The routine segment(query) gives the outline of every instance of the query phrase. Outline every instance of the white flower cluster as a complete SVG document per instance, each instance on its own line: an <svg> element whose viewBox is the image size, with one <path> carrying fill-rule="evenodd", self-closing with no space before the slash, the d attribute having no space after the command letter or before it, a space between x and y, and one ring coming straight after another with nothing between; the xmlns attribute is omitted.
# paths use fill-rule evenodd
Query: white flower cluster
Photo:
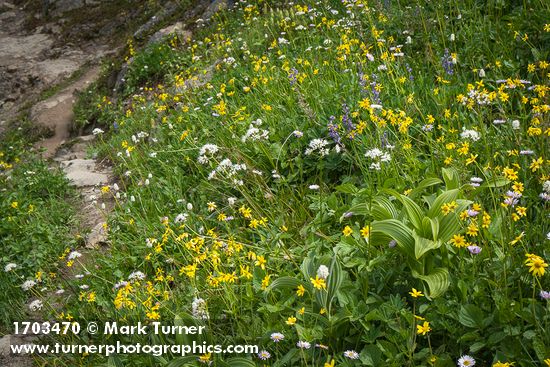
<svg viewBox="0 0 550 367"><path fill-rule="evenodd" d="M328 155L329 151L330 150L326 147L329 143L327 140L323 139L314 139L310 141L310 142L307 149L305 151L305 155L310 155L314 153L314 152L318 152L320 156L324 156Z"/></svg>
<svg viewBox="0 0 550 367"><path fill-rule="evenodd" d="M22 287L23 290L27 291L34 287L36 284L37 283L33 280L28 280L24 282L21 287Z"/></svg>
<svg viewBox="0 0 550 367"><path fill-rule="evenodd" d="M219 151L219 147L217 145L213 144L204 144L199 151L198 163L203 164L207 164L209 161L209 156L211 157Z"/></svg>
<svg viewBox="0 0 550 367"><path fill-rule="evenodd" d="M194 298L193 302L192 303L192 314L194 318L206 320L209 319L209 314L207 308L206 302L204 299L200 298Z"/></svg>
<svg viewBox="0 0 550 367"><path fill-rule="evenodd" d="M246 164L234 164L230 159L226 158L227 159L222 160L218 166L214 170L209 173L208 179L211 180L217 177L217 175L221 175L226 178L234 178L238 172L244 171L248 170Z"/></svg>
<svg viewBox="0 0 550 367"><path fill-rule="evenodd" d="M179 213L174 220L174 223L177 224L183 223L187 220L188 216L188 214L186 213Z"/></svg>
<svg viewBox="0 0 550 367"><path fill-rule="evenodd" d="M34 300L28 306L31 311L36 311L41 310L43 306L43 302L39 300Z"/></svg>
<svg viewBox="0 0 550 367"><path fill-rule="evenodd" d="M129 281L130 280L142 280L146 278L145 274L140 271L137 271L132 273L128 276Z"/></svg>
<svg viewBox="0 0 550 367"><path fill-rule="evenodd" d="M486 105L490 103L490 101L489 94L475 89L473 89L469 91L467 96L462 97L460 101L463 105L467 105L470 99L471 100L472 100L479 105Z"/></svg>
<svg viewBox="0 0 550 367"><path fill-rule="evenodd" d="M542 186L543 192L538 196L542 199L547 202L550 202L550 180L548 180L543 183L543 188Z"/></svg>
<svg viewBox="0 0 550 367"><path fill-rule="evenodd" d="M4 270L5 272L9 272L16 268L17 266L17 264L13 263L8 263L7 265L6 263Z"/></svg>
<svg viewBox="0 0 550 367"><path fill-rule="evenodd" d="M317 274L318 278L325 279L325 280L328 278L329 274L329 269L328 267L324 265L320 265L317 271Z"/></svg>
<svg viewBox="0 0 550 367"><path fill-rule="evenodd" d="M391 160L391 155L387 152L385 152L377 148L375 148L370 150L365 153L365 156L369 158L373 161L370 166L369 168L373 170L377 170L377 171L381 169L381 163L390 162Z"/></svg>
<svg viewBox="0 0 550 367"><path fill-rule="evenodd" d="M248 140L256 141L263 140L268 140L269 138L269 131L267 130L261 129L256 126L261 126L262 122L262 119L258 119L254 121L250 125L246 133L241 139L242 142L246 142Z"/></svg>
<svg viewBox="0 0 550 367"><path fill-rule="evenodd" d="M474 142L479 140L480 139L480 135L478 131L465 129L463 127L463 130L461 134L460 135L462 139L468 139L474 141Z"/></svg>

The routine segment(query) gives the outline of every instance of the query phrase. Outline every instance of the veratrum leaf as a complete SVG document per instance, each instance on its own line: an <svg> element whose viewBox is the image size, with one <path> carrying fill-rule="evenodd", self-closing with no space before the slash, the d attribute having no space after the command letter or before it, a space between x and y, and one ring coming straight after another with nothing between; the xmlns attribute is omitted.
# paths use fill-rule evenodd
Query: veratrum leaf
<svg viewBox="0 0 550 367"><path fill-rule="evenodd" d="M439 248L441 246L441 242L439 241L435 241L421 237L415 232L417 231L413 231L412 234L414 238L415 244L415 256L417 260L421 258L424 254L431 250Z"/></svg>
<svg viewBox="0 0 550 367"><path fill-rule="evenodd" d="M455 189L451 190L445 191L438 196L434 201L429 210L427 214L428 217L432 218L436 217L442 213L441 208L443 204L448 203L455 201L459 193L459 189Z"/></svg>
<svg viewBox="0 0 550 367"><path fill-rule="evenodd" d="M440 179L436 178L427 178L423 180L409 193L408 197L412 199L416 198L419 194L423 192L427 187L433 186L441 183L442 182Z"/></svg>
<svg viewBox="0 0 550 367"><path fill-rule="evenodd" d="M411 257L415 256L414 255L414 245L415 241L412 232L413 231L400 221L395 219L385 219L387 220L373 221L371 224L371 234L376 234L376 232L382 233L389 236L395 240L400 248L405 251L405 253Z"/></svg>
<svg viewBox="0 0 550 367"><path fill-rule="evenodd" d="M385 197L379 196L374 199L374 204L371 208L371 214L375 220L393 219L397 218L399 214L397 210L391 201Z"/></svg>
<svg viewBox="0 0 550 367"><path fill-rule="evenodd" d="M417 231L422 231L422 221L424 217L424 213L418 204L416 204L413 200L408 197L404 195L397 196L398 200L402 203L409 219Z"/></svg>
<svg viewBox="0 0 550 367"><path fill-rule="evenodd" d="M285 277L281 277L276 279L266 288L264 292L267 294L274 290L279 289L297 288L300 285L304 285L307 289L310 285L305 284L300 280L296 278L287 276Z"/></svg>
<svg viewBox="0 0 550 367"><path fill-rule="evenodd" d="M458 189L460 186L460 179L457 171L453 168L443 168L442 171L443 176L447 190Z"/></svg>
<svg viewBox="0 0 550 367"><path fill-rule="evenodd" d="M427 283L430 291L429 298L435 298L441 295L448 289L449 285L449 274L447 268L437 268L428 275L422 275L413 270L412 273L413 277L420 279Z"/></svg>

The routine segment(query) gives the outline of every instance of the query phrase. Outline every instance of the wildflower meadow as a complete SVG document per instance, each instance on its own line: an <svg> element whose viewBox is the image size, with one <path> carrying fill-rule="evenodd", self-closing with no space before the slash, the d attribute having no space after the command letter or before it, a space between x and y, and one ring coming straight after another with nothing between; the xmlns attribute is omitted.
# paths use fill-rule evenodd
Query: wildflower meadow
<svg viewBox="0 0 550 367"><path fill-rule="evenodd" d="M309 0L286 2L241 0L207 20L193 20L191 37L170 36L148 46L131 39L119 61L128 69L121 89L114 94L99 79L80 97L76 121L96 135L92 153L111 163L117 178L102 188L95 205L114 200L114 211L105 212L108 245L98 250L84 249L79 233L69 230L76 196L64 177L17 143L23 136L2 144L0 156L0 240L5 250L1 257L1 330L9 331L30 313L42 321L59 322L180 325L204 327L203 334L104 335L82 332L43 336L44 343L185 345L202 344L259 346L254 353L134 353L105 355L81 353L36 356L38 366L485 366L550 366L550 87L550 3L540 0L440 1Z"/></svg>

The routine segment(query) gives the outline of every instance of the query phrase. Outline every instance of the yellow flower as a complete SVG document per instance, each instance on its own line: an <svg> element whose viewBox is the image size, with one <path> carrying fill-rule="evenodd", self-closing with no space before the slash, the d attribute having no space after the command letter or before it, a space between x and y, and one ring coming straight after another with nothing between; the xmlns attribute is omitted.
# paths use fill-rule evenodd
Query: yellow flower
<svg viewBox="0 0 550 367"><path fill-rule="evenodd" d="M16 209L18 206L18 202L14 201L15 202L12 202L10 206L12 207L10 208Z"/></svg>
<svg viewBox="0 0 550 367"><path fill-rule="evenodd" d="M212 212L213 211L217 208L217 206L215 202L209 202L207 203L208 209L208 211Z"/></svg>
<svg viewBox="0 0 550 367"><path fill-rule="evenodd" d="M514 363L512 362L502 362L498 361L491 366L493 367L510 367L514 365Z"/></svg>
<svg viewBox="0 0 550 367"><path fill-rule="evenodd" d="M267 274L263 279L261 285L262 290L265 290L269 285L269 283L271 275Z"/></svg>
<svg viewBox="0 0 550 367"><path fill-rule="evenodd" d="M305 312L305 307L303 307L297 311L299 313L297 314L303 315Z"/></svg>
<svg viewBox="0 0 550 367"><path fill-rule="evenodd" d="M288 318L286 321L286 324L291 326L295 324L297 320L297 318L293 316L289 317Z"/></svg>
<svg viewBox="0 0 550 367"><path fill-rule="evenodd" d="M426 321L422 324L424 325L417 325L417 334L421 335L425 335L432 330L430 327L429 322Z"/></svg>
<svg viewBox="0 0 550 367"><path fill-rule="evenodd" d="M531 254L526 254L527 260L525 261L525 265L529 268L529 272L531 272L533 276L538 277L543 276L545 273L545 268L549 266L548 265L542 258L537 255Z"/></svg>
<svg viewBox="0 0 550 367"><path fill-rule="evenodd" d="M257 261L256 259L255 265L260 267L265 270L265 267L266 261L264 257L265 256L260 255L258 256L257 257Z"/></svg>
<svg viewBox="0 0 550 367"><path fill-rule="evenodd" d="M510 180L517 180L518 178L518 172L507 166L503 169L503 173L506 178Z"/></svg>
<svg viewBox="0 0 550 367"><path fill-rule="evenodd" d="M333 359L329 362L328 360L325 364L324 362L324 367L334 367L335 365L335 360Z"/></svg>
<svg viewBox="0 0 550 367"><path fill-rule="evenodd" d="M368 239L370 234L370 226L366 225L360 231L361 236L366 239Z"/></svg>
<svg viewBox="0 0 550 367"><path fill-rule="evenodd" d="M526 232L521 232L519 235L514 238L514 240L513 240L508 244L513 245L514 245L522 239L525 233Z"/></svg>
<svg viewBox="0 0 550 367"><path fill-rule="evenodd" d="M209 362L211 357L211 353L207 353L205 354L204 354L199 357L199 361L203 363L207 363Z"/></svg>
<svg viewBox="0 0 550 367"><path fill-rule="evenodd" d="M296 290L296 294L301 297L305 294L305 288L304 286L300 284L297 288Z"/></svg>
<svg viewBox="0 0 550 367"><path fill-rule="evenodd" d="M542 166L544 162L544 159L541 157L537 158L539 159L532 159L532 163L531 163L529 168L530 168L532 172L536 172Z"/></svg>
<svg viewBox="0 0 550 367"><path fill-rule="evenodd" d="M550 358L546 359L545 358L544 363L549 367L550 367Z"/></svg>
<svg viewBox="0 0 550 367"><path fill-rule="evenodd" d="M408 293L414 298L416 298L424 296L422 292L419 291L414 288L412 288L412 291Z"/></svg>
<svg viewBox="0 0 550 367"><path fill-rule="evenodd" d="M321 278L320 279L317 275L316 278L310 278L311 283L312 283L315 288L320 290L322 289L326 289L326 284L325 279Z"/></svg>
<svg viewBox="0 0 550 367"><path fill-rule="evenodd" d="M348 237L349 236L353 233L353 231L351 227L350 226L346 226L342 232L344 236Z"/></svg>
<svg viewBox="0 0 550 367"><path fill-rule="evenodd" d="M467 234L474 237L478 235L479 230L478 226L474 223L471 223L467 228Z"/></svg>
<svg viewBox="0 0 550 367"><path fill-rule="evenodd" d="M451 243L457 247L459 248L463 247L467 247L467 243L462 235L454 235L450 242Z"/></svg>
<svg viewBox="0 0 550 367"><path fill-rule="evenodd" d="M441 209L444 215L448 215L448 214L456 209L458 205L457 204L455 201L453 201L449 203L444 203L441 207Z"/></svg>
<svg viewBox="0 0 550 367"><path fill-rule="evenodd" d="M487 229L491 223L491 219L490 215L486 212L484 212L482 220L482 228L483 228Z"/></svg>

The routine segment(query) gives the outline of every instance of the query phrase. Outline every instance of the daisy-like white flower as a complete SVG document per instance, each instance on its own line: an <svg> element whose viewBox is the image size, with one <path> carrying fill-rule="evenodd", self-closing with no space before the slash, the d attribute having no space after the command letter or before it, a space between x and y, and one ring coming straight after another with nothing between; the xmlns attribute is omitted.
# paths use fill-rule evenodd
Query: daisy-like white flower
<svg viewBox="0 0 550 367"><path fill-rule="evenodd" d="M309 185L309 189L314 190L319 190L320 186L315 184L311 185Z"/></svg>
<svg viewBox="0 0 550 367"><path fill-rule="evenodd" d="M13 263L10 263L6 264L6 265L4 269L5 272L9 272L16 268L17 266L17 264Z"/></svg>
<svg viewBox="0 0 550 367"><path fill-rule="evenodd" d="M276 343L281 341L284 340L285 336L281 333L277 332L273 333L272 333L270 337L272 341L276 342Z"/></svg>
<svg viewBox="0 0 550 367"><path fill-rule="evenodd" d="M270 358L271 356L271 355L268 351L264 350L263 350L258 353L258 357L262 360L266 360Z"/></svg>
<svg viewBox="0 0 550 367"><path fill-rule="evenodd" d="M67 259L69 260L73 260L82 256L82 254L80 252L76 251L72 251L72 252L68 254Z"/></svg>
<svg viewBox="0 0 550 367"><path fill-rule="evenodd" d="M457 366L460 367L470 367L475 366L476 363L474 358L468 355L463 355L458 359Z"/></svg>
<svg viewBox="0 0 550 367"><path fill-rule="evenodd" d="M311 345L309 342L305 341L298 341L296 345L298 348L305 349L310 349Z"/></svg>
<svg viewBox="0 0 550 367"><path fill-rule="evenodd" d="M356 351L352 350L347 350L343 353L344 355L344 356L350 359L351 359L355 360L359 358L359 354Z"/></svg>

